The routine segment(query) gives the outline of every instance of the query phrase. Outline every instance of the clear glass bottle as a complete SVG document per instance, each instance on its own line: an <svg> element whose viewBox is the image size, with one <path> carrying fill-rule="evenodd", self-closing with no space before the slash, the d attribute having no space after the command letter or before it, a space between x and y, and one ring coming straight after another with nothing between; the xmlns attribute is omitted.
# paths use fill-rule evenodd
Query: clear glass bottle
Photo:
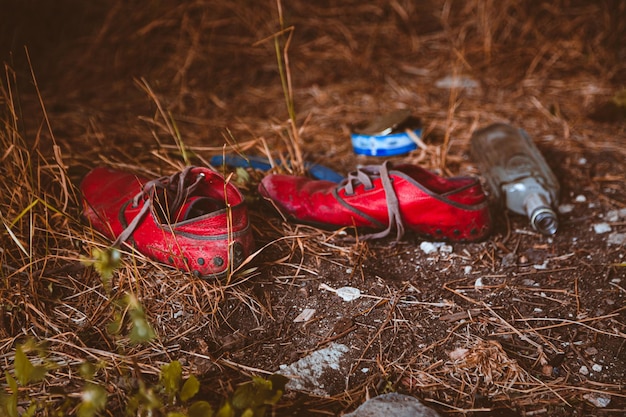
<svg viewBox="0 0 626 417"><path fill-rule="evenodd" d="M552 235L556 233L558 226L558 219L553 207L558 202L559 194L559 183L541 153L525 131L503 123L497 123L473 132L471 139L471 152L490 188L498 200L505 203L507 208L513 212L528 216L531 224L534 229L546 235Z"/></svg>

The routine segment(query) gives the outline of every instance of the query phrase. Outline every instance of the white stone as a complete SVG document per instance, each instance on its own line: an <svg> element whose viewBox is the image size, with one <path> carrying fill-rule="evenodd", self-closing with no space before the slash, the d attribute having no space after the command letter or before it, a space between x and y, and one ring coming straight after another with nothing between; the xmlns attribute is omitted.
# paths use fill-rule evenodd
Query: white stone
<svg viewBox="0 0 626 417"><path fill-rule="evenodd" d="M586 202L586 198L585 196L581 194L581 195L576 196L575 201L576 202L583 203L581 202Z"/></svg>
<svg viewBox="0 0 626 417"><path fill-rule="evenodd" d="M592 367L592 370L596 372L601 372L603 368L602 365L596 364L595 363Z"/></svg>
<svg viewBox="0 0 626 417"><path fill-rule="evenodd" d="M437 252L438 248L431 242L424 241L420 243L420 248L425 254L429 254Z"/></svg>
<svg viewBox="0 0 626 417"><path fill-rule="evenodd" d="M438 88L452 89L453 88L476 88L479 86L478 82L468 77L460 76L447 76L436 81L435 86Z"/></svg>
<svg viewBox="0 0 626 417"><path fill-rule="evenodd" d="M580 367L579 372L580 374L584 375L588 375L589 373L589 369L585 366L584 365Z"/></svg>
<svg viewBox="0 0 626 417"><path fill-rule="evenodd" d="M596 393L589 393L584 395L583 394L583 398L587 400L590 403L599 408L604 408L608 406L611 400L610 396Z"/></svg>
<svg viewBox="0 0 626 417"><path fill-rule="evenodd" d="M610 232L612 229L610 225L608 223L602 222L603 223L599 223L593 224L593 228L595 233L597 234L601 234Z"/></svg>
<svg viewBox="0 0 626 417"><path fill-rule="evenodd" d="M325 392L323 385L320 380L323 375L329 372L337 373L340 368L340 362L344 355L349 351L349 347L345 345L336 343L331 343L328 347L318 350L303 358L287 366L281 365L278 373L284 375L290 379L285 387L292 390L309 392L321 396L327 396L332 393ZM344 376L338 376L340 379Z"/></svg>
<svg viewBox="0 0 626 417"><path fill-rule="evenodd" d="M484 286L483 281L481 277L477 278L474 284L474 288L477 290L479 290L483 288Z"/></svg>
<svg viewBox="0 0 626 417"><path fill-rule="evenodd" d="M558 209L559 213L564 214L566 214L572 212L574 208L574 205L570 204L563 204L558 207Z"/></svg>
<svg viewBox="0 0 626 417"><path fill-rule="evenodd" d="M439 413L423 404L416 398L397 393L388 393L370 399L363 403L354 411L343 416L346 417L372 417L376 416L395 417L440 417Z"/></svg>
<svg viewBox="0 0 626 417"><path fill-rule="evenodd" d="M620 246L625 244L626 242L626 233L622 233L614 232L608 236L607 240L607 244L612 245Z"/></svg>

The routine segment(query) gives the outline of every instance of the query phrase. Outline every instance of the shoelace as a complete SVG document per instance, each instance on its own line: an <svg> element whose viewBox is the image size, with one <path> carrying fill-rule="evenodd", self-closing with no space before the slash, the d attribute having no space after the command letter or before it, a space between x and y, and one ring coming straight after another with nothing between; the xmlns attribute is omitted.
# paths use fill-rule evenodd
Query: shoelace
<svg viewBox="0 0 626 417"><path fill-rule="evenodd" d="M374 179L380 178L385 192L385 196L388 210L389 223L387 228L383 231L376 233L361 236L361 239L366 240L383 238L389 235L395 226L396 232L396 242L400 240L404 234L405 229L399 207L399 202L389 174L388 161L381 165L371 166L366 166L358 168L356 172L351 172L340 186L346 190L346 195L354 194L354 187L360 183L364 185L366 189L372 189Z"/></svg>
<svg viewBox="0 0 626 417"><path fill-rule="evenodd" d="M175 197L170 201L162 201L160 206L164 206L167 210L165 222L170 223L174 221L173 217L180 209L187 199L189 195L193 193L204 177L202 173L198 175L194 182L189 185L185 185L189 173L194 167L190 166L181 171L169 176L165 176L146 182L140 192L135 195L132 204L136 208L143 199L143 206L137 215L128 225L117 238L113 244L116 247L127 240L132 234L154 204L154 200L157 196L161 197L165 200L169 197ZM159 193L160 189L164 192Z"/></svg>

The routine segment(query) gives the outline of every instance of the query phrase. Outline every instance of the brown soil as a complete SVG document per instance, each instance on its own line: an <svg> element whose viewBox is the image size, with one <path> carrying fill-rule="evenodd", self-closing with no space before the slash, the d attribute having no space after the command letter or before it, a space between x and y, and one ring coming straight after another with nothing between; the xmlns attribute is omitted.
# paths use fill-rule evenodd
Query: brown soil
<svg viewBox="0 0 626 417"><path fill-rule="evenodd" d="M359 164L380 164L382 159L354 156L348 136L353 125L395 108L410 108L423 122L426 147L392 160L418 164L444 175L479 174L467 151L472 130L496 121L506 121L529 131L561 183L560 231L550 239L534 232L525 219L493 205L495 228L488 241L450 245L452 250L426 254L420 247L424 238L409 234L396 246L389 240L353 243L343 234L288 223L261 202L255 190L263 172L253 172L242 188L249 202L259 253L250 264L256 269L226 285L202 281L129 255L113 282L120 292L134 287L159 337L151 349L126 351L141 370L152 375L160 364L177 358L208 385L207 398L219 400L250 374L266 375L333 342L350 347L343 375L323 381L328 397L289 392L276 408L276 415L333 415L352 410L368 396L392 390L415 395L444 414L473 415L617 416L626 414L626 249L609 237L626 231L626 217L618 213L626 207L626 129L624 110L610 101L626 84L626 3L620 1L494 2L404 1L286 2L282 6L284 27L294 27L279 38L286 51L295 107L295 129L290 124L272 38L280 29L277 5L272 2L105 2L101 5L65 0L48 7L34 2L10 2L0 18L0 51L10 70L6 82L19 86L20 129L28 148L52 159L53 144L57 145L74 186L88 170L99 163L152 175L173 172L185 162L168 121L174 121L193 164L206 164L210 157L238 147L251 154L293 157L300 149L306 160L325 164L345 175ZM90 269L71 266L93 246L107 242L83 225L71 223L72 239L57 239L58 256L40 255L38 291L55 287L55 298L30 294L23 311L2 319L0 354L7 355L20 335L34 335L49 342L60 355L82 360L125 360L104 353L118 348L103 332L112 312L98 301L99 276ZM23 259L4 254L16 246L3 235L3 275L19 281ZM348 303L319 284L357 287L367 296ZM438 89L437 79L461 75L477 82L476 88ZM47 127L26 58L25 43L51 128ZM75 330L72 308L89 315L89 323ZM310 321L296 324L293 320L306 308L316 310ZM79 197L66 209L72 218L80 218ZM112 382L117 364L105 381L113 393L125 389ZM606 408L593 405L593 396L611 398ZM607 223L612 230L600 234L593 225ZM39 302L46 306L41 316L34 313ZM140 271L137 287L129 282ZM44 190L54 195L55 185Z"/></svg>

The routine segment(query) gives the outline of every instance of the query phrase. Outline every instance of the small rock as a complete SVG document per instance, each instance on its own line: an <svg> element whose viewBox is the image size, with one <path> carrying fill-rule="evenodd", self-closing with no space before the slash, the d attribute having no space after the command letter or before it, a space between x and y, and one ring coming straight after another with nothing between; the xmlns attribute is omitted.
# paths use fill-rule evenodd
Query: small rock
<svg viewBox="0 0 626 417"><path fill-rule="evenodd" d="M588 375L589 373L589 369L585 366L584 365L580 367L579 372L580 374L584 375Z"/></svg>
<svg viewBox="0 0 626 417"><path fill-rule="evenodd" d="M590 393L583 395L583 398L593 405L599 408L604 408L608 406L611 400L610 396L596 393Z"/></svg>
<svg viewBox="0 0 626 417"><path fill-rule="evenodd" d="M278 373L287 377L291 380L286 385L287 389L312 393L313 395L326 396L336 394L331 387L324 381L333 380L341 380L345 377L341 369L342 360L344 356L350 349L347 345L332 343L328 347L316 351L305 357L289 365L281 365Z"/></svg>
<svg viewBox="0 0 626 417"><path fill-rule="evenodd" d="M597 234L601 234L609 232L613 229L611 227L608 223L602 222L604 223L599 223L593 224L593 228L595 233Z"/></svg>
<svg viewBox="0 0 626 417"><path fill-rule="evenodd" d="M448 245L444 242L430 242L424 241L420 243L420 249L426 254L430 254L438 252L449 254L453 252L453 249L451 245Z"/></svg>
<svg viewBox="0 0 626 417"><path fill-rule="evenodd" d="M473 268L471 268L473 267L469 265L464 267L464 273L467 275L469 275L471 272Z"/></svg>
<svg viewBox="0 0 626 417"><path fill-rule="evenodd" d="M517 261L517 256L515 253L511 252L503 256L501 263L501 267L504 268L512 267L516 265Z"/></svg>
<svg viewBox="0 0 626 417"><path fill-rule="evenodd" d="M475 290L479 290L483 289L484 285L482 278L483 277L480 277L475 280L474 287Z"/></svg>
<svg viewBox="0 0 626 417"><path fill-rule="evenodd" d="M467 88L469 89L476 88L479 86L478 82L468 77L460 76L447 76L440 79L435 82L435 86L438 88L450 89L455 88Z"/></svg>
<svg viewBox="0 0 626 417"><path fill-rule="evenodd" d="M441 417L434 409L429 408L413 397L396 393L388 393L372 398L368 400L351 413L345 414L344 417L377 417L381 416L392 417Z"/></svg>
<svg viewBox="0 0 626 417"><path fill-rule="evenodd" d="M622 208L624 209L615 210L611 210L607 212L606 217L605 217L607 221L612 222L616 222L620 220L621 219L626 219L626 209Z"/></svg>
<svg viewBox="0 0 626 417"><path fill-rule="evenodd" d="M586 202L586 197L583 195L578 195L577 197L576 195L575 202L576 202L583 203L581 202Z"/></svg>
<svg viewBox="0 0 626 417"><path fill-rule="evenodd" d="M420 249L426 254L430 254L438 251L437 247L431 242L424 241L420 243Z"/></svg>
<svg viewBox="0 0 626 417"><path fill-rule="evenodd" d="M620 246L626 244L626 233L622 233L614 232L608 236L607 240L607 244L612 245Z"/></svg>
<svg viewBox="0 0 626 417"><path fill-rule="evenodd" d="M603 368L602 365L596 364L595 363L592 367L592 370L596 372L601 372Z"/></svg>
<svg viewBox="0 0 626 417"><path fill-rule="evenodd" d="M598 350L594 347L587 347L584 352L588 355L591 356L598 354Z"/></svg>
<svg viewBox="0 0 626 417"><path fill-rule="evenodd" d="M570 204L563 204L558 207L558 209L559 213L564 214L566 214L572 212L574 208L574 205Z"/></svg>
<svg viewBox="0 0 626 417"><path fill-rule="evenodd" d="M453 251L453 247L450 245L444 244L439 247L439 251L442 253L451 254Z"/></svg>

